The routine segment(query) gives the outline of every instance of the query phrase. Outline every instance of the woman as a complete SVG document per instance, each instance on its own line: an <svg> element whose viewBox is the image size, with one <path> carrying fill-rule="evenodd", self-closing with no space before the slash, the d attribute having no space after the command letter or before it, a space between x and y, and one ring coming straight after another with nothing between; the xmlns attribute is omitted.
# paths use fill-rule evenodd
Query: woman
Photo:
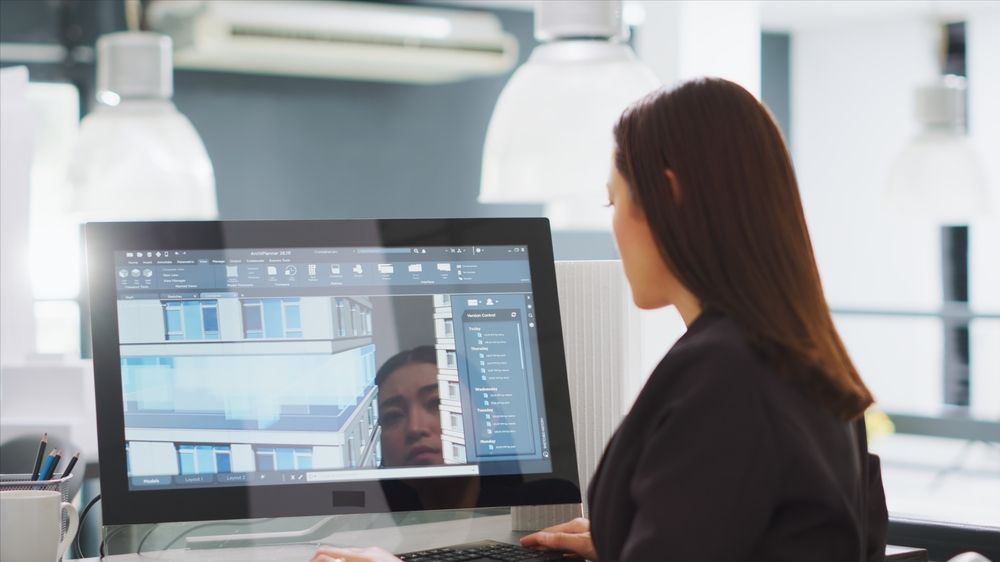
<svg viewBox="0 0 1000 562"><path fill-rule="evenodd" d="M742 87L721 79L701 79L650 94L626 110L613 130L616 144L608 187L609 202L614 208L613 231L636 305L647 310L674 304L689 328L651 375L625 420L609 443L588 491L592 522L579 519L524 537L525 546L571 552L599 561L860 561L883 560L887 518L877 458L867 453L862 415L873 401L838 336L824 298L790 160L780 134L768 111ZM313 560L392 560L382 550L351 551L320 550Z"/></svg>
<svg viewBox="0 0 1000 562"><path fill-rule="evenodd" d="M420 346L410 350L405 350L389 358L376 373L375 382L378 387L378 405L381 442L382 466L389 467L439 465L443 463L436 352L432 346Z"/></svg>

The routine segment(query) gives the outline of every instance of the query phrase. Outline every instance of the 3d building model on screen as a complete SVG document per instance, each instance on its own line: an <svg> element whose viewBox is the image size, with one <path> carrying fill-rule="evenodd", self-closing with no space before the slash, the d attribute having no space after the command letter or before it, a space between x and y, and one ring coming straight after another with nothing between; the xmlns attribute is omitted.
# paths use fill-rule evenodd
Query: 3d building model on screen
<svg viewBox="0 0 1000 562"><path fill-rule="evenodd" d="M438 377L440 404L442 452L445 464L463 464L467 462L463 415L456 352L456 342L452 309L450 295L434 295L434 315L438 372Z"/></svg>
<svg viewBox="0 0 1000 562"><path fill-rule="evenodd" d="M261 480L276 471L377 467L379 463L376 387L371 302L363 297L318 297L242 298L236 293L219 293L216 299L202 293L198 299L182 298L120 300L118 306L128 471L131 477L161 477L190 476L192 484L203 478L232 478L233 482L245 481L249 472Z"/></svg>

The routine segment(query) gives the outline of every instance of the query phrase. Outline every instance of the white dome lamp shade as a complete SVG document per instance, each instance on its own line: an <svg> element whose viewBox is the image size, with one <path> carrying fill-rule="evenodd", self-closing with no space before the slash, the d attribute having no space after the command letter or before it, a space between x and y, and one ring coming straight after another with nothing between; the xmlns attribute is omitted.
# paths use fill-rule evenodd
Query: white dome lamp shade
<svg viewBox="0 0 1000 562"><path fill-rule="evenodd" d="M609 226L609 212L601 206L606 200L606 182L613 147L612 128L620 114L629 104L658 87L660 83L624 41L628 33L622 18L621 0L575 1L544 0L535 4L535 36L544 43L534 49L529 58L513 75L500 95L489 124L485 143L479 201L483 203L543 203L555 229L606 230Z"/></svg>
<svg viewBox="0 0 1000 562"><path fill-rule="evenodd" d="M155 33L130 31L103 35L97 41L97 107L82 120L77 143L68 170L68 180L72 187L71 212L82 221L105 220L176 220L217 218L218 212L213 168L203 142L191 122L170 102L173 91L172 49L170 37Z"/></svg>
<svg viewBox="0 0 1000 562"><path fill-rule="evenodd" d="M916 93L916 117L922 128L904 147L892 165L884 200L888 210L922 220L927 220L944 225L965 225L990 210L984 169L966 134L966 81L963 77L948 75L931 85L919 88Z"/></svg>

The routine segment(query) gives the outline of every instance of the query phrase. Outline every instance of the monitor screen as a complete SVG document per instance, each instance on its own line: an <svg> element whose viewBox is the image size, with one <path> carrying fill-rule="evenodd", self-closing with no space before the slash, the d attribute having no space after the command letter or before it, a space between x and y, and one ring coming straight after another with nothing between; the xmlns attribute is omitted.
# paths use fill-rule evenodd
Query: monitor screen
<svg viewBox="0 0 1000 562"><path fill-rule="evenodd" d="M476 506L507 502L529 483L545 482L566 472L566 447L551 444L553 432L562 444L569 424L564 364L551 338L559 323L554 302L539 303L538 283L554 283L551 270L551 242L544 240L453 233L444 240L400 234L427 221L262 222L254 236L238 236L250 223L213 223L227 234L184 243L180 222L88 226L88 244L93 238L90 275L94 287L94 313L113 312L115 338L94 332L102 480L106 472L128 504L145 506L144 496L159 498L212 491L251 499L252 509L222 510L222 518L338 512L337 507L374 511L421 507L421 502L394 496L420 496L421 480L478 481ZM354 500L293 507L268 506L266 489L339 491ZM316 236L311 242L287 234L302 231L304 223L319 229L354 231L354 236ZM378 502L345 494L373 482L380 485ZM120 519L150 521L143 509L127 509ZM114 236L114 229L142 230L141 236ZM108 413L107 405L113 398L121 412ZM204 519L194 513L169 519ZM490 482L503 493L490 498ZM107 365L114 345L115 365ZM550 299L555 287L540 292ZM442 227L462 222L438 221Z"/></svg>

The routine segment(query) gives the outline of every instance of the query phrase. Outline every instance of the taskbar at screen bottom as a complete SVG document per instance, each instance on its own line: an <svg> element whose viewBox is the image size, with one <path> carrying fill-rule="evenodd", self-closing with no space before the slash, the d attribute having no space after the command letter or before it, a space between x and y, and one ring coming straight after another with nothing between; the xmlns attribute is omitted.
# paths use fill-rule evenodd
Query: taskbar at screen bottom
<svg viewBox="0 0 1000 562"><path fill-rule="evenodd" d="M303 471L299 470L256 472L134 476L129 477L130 489L135 490L186 487L194 488L203 487L231 486L281 485L301 483L368 481L387 479L403 479L466 476L476 476L480 474L479 465L468 464L464 465L449 465L383 468Z"/></svg>

